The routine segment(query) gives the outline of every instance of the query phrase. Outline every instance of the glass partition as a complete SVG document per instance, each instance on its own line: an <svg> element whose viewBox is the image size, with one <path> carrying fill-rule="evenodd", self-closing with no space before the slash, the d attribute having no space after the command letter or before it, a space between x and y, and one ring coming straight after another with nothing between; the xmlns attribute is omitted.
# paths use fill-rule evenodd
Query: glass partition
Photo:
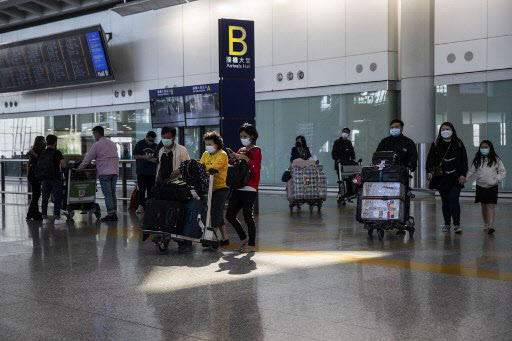
<svg viewBox="0 0 512 341"><path fill-rule="evenodd" d="M388 124L391 119L399 116L396 92L384 90L354 94L317 96L305 98L283 99L256 102L256 122L260 138L258 142L262 149L263 157L261 180L261 184L282 184L281 179L282 174L290 165L291 149L294 145L296 136L301 135L305 137L312 154L317 158L324 167L329 185L335 185L337 180L334 164L331 154L334 141L340 137L343 127L348 127L353 130L351 138L355 148L357 158L362 158L365 164L371 162L371 156L381 139L388 135Z"/></svg>
<svg viewBox="0 0 512 341"><path fill-rule="evenodd" d="M488 138L493 143L497 153L501 157L506 169L510 170L512 166L512 159L508 156L512 154L512 149L507 138L507 132L511 130L512 112L512 80L450 85L441 85L436 87L436 128L444 121L449 121L453 123L467 150L469 162L472 162L481 141ZM512 190L512 179L508 176L500 189ZM476 185L474 177L466 189L474 189Z"/></svg>

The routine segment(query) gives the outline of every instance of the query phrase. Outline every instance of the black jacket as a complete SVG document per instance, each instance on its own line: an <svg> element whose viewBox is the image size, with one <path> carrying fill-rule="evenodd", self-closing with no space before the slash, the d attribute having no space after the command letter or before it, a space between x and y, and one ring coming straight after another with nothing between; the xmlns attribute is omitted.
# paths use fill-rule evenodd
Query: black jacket
<svg viewBox="0 0 512 341"><path fill-rule="evenodd" d="M292 162L296 159L302 158L297 147L293 147L291 151L291 155L290 162ZM307 160L311 158L312 156L308 147L305 147L305 156L304 160Z"/></svg>
<svg viewBox="0 0 512 341"><path fill-rule="evenodd" d="M458 180L460 176L466 176L468 169L468 161L466 149L462 141L458 140L459 141L452 141L451 144L443 141L432 144L427 157L426 168L427 173L432 173L434 167L441 164L443 171L443 175L435 178L430 182L429 189L448 190L455 185L463 186L458 184ZM443 164L441 162L444 156ZM450 148L447 153L448 146Z"/></svg>
<svg viewBox="0 0 512 341"><path fill-rule="evenodd" d="M347 164L354 164L356 157L354 148L351 141L341 138L335 141L333 146L332 153L332 157L335 162L335 169L338 170L338 160L342 165Z"/></svg>
<svg viewBox="0 0 512 341"><path fill-rule="evenodd" d="M376 151L394 151L398 156L399 161L402 166L406 166L412 172L416 171L417 165L417 150L415 145L413 141L409 138L401 134L400 136L389 136L381 140L378 146Z"/></svg>

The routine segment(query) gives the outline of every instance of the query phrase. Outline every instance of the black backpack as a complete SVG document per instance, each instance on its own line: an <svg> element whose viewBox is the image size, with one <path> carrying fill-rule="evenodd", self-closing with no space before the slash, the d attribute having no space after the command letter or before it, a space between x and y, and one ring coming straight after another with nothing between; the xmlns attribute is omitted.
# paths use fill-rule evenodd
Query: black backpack
<svg viewBox="0 0 512 341"><path fill-rule="evenodd" d="M192 159L184 161L180 164L180 169L181 177L191 188L195 190L200 197L208 192L208 186L209 178L206 172L205 166L196 160Z"/></svg>
<svg viewBox="0 0 512 341"><path fill-rule="evenodd" d="M56 179L55 158L54 156L56 151L52 149L44 149L40 154L37 161L37 164L34 170L35 177L40 180L52 180Z"/></svg>
<svg viewBox="0 0 512 341"><path fill-rule="evenodd" d="M250 169L248 163L244 160L237 160L235 159L232 164L228 168L226 183L228 187L235 189L239 189L244 187L249 182L250 176ZM258 147L254 147L244 154L248 157L252 150L259 149Z"/></svg>
<svg viewBox="0 0 512 341"><path fill-rule="evenodd" d="M228 168L226 183L228 187L235 189L239 189L244 187L248 183L250 176L250 169L248 163L244 160L234 160L232 164Z"/></svg>

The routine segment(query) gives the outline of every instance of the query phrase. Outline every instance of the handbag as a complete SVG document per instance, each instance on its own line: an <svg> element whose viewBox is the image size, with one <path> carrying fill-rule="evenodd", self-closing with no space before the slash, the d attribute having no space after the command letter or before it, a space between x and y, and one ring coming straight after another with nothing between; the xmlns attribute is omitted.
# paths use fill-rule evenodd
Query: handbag
<svg viewBox="0 0 512 341"><path fill-rule="evenodd" d="M439 165L433 167L432 172L432 176L433 178L442 176L443 175L442 164L447 154L451 147L451 143L450 143L444 155L439 164ZM437 145L436 146L437 148Z"/></svg>
<svg viewBox="0 0 512 341"><path fill-rule="evenodd" d="M290 170L285 170L282 176L281 180L286 183L287 182L292 178Z"/></svg>

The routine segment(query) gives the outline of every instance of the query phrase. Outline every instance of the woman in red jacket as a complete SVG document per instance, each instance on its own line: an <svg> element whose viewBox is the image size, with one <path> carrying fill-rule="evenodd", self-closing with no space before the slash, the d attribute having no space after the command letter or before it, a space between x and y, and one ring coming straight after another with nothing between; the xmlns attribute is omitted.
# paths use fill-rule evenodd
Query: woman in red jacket
<svg viewBox="0 0 512 341"><path fill-rule="evenodd" d="M230 197L226 214L226 218L235 229L241 241L241 246L239 251L243 253L255 252L256 227L253 215L254 207L254 203L256 199L260 180L260 175L262 156L261 149L255 145L258 135L256 128L252 125L247 123L240 127L239 132L241 141L244 146L237 152L230 155L231 159L247 160L250 170L250 178L246 186L233 191ZM237 214L241 209L243 212L244 220L248 228L248 238L240 222L237 218Z"/></svg>

